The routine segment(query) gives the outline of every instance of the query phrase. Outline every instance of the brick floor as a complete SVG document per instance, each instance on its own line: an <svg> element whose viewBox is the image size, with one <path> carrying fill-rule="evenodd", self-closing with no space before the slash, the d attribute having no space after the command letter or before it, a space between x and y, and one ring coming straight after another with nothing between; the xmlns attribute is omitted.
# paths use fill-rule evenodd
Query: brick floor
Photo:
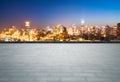
<svg viewBox="0 0 120 82"><path fill-rule="evenodd" d="M37 43L39 44L34 43L36 44L0 44L0 82L120 82L120 44L86 44L66 44L62 43L54 44L53 43L49 44Z"/></svg>

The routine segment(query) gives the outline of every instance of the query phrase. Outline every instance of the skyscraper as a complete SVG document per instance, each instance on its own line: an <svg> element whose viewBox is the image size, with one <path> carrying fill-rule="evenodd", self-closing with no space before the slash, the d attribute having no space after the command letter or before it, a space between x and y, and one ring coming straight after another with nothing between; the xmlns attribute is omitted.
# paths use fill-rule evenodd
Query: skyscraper
<svg viewBox="0 0 120 82"><path fill-rule="evenodd" d="M25 23L25 33L27 36L30 32L30 23L31 22L27 21Z"/></svg>
<svg viewBox="0 0 120 82"><path fill-rule="evenodd" d="M120 38L120 23L118 23L117 26L117 36L119 40Z"/></svg>

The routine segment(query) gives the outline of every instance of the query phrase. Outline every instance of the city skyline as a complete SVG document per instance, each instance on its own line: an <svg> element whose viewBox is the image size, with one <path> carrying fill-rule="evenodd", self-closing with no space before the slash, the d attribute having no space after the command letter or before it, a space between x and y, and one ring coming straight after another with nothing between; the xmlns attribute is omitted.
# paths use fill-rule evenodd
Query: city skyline
<svg viewBox="0 0 120 82"><path fill-rule="evenodd" d="M118 0L90 0L92 1L86 0L0 0L0 28L14 25L19 27L24 25L23 22L28 21L32 22L32 26L36 27L41 26L48 26L46 25L54 26L60 24L66 25L79 24L81 23L81 19L84 19L86 25L105 25L107 24L112 25L116 25L120 20L120 15L119 17L120 11L120 4L119 6L120 1Z"/></svg>

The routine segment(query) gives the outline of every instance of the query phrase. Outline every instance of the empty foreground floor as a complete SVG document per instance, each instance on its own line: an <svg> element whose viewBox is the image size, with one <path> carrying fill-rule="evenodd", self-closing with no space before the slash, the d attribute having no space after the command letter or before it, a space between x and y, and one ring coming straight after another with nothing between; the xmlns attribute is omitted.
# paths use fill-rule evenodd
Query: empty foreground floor
<svg viewBox="0 0 120 82"><path fill-rule="evenodd" d="M22 44L0 44L0 82L120 82L120 44L67 44L61 43L55 44L51 43L51 44L38 43L34 44L35 43L28 44L23 43L25 44L20 43Z"/></svg>

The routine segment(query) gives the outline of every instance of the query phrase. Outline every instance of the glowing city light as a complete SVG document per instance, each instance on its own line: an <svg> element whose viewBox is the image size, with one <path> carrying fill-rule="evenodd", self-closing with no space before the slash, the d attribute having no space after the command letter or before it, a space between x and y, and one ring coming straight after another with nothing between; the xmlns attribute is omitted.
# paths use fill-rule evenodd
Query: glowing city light
<svg viewBox="0 0 120 82"><path fill-rule="evenodd" d="M82 18L81 20L81 24L84 25L85 22Z"/></svg>
<svg viewBox="0 0 120 82"><path fill-rule="evenodd" d="M26 27L29 27L30 26L30 22L28 21L26 21L25 24Z"/></svg>
<svg viewBox="0 0 120 82"><path fill-rule="evenodd" d="M16 26L12 26L8 28L1 30L0 31L0 42L29 42L33 41L31 42L42 42L40 41L45 42L50 41L52 42L61 41L59 42L64 41L70 42L75 41L77 42L82 41L100 41L104 40L111 41L113 40L120 41L120 30L119 25L115 26L111 26L111 28L109 25L103 26L95 26L91 25L93 26L84 25L85 21L83 20L81 20L81 24L82 24L81 26L74 24L73 24L69 27L65 27L64 25L60 24L55 26L55 28L50 28L50 26L46 26L45 28L41 28L39 29L30 27L30 23L29 21L25 22L25 27L20 29L16 28Z"/></svg>

